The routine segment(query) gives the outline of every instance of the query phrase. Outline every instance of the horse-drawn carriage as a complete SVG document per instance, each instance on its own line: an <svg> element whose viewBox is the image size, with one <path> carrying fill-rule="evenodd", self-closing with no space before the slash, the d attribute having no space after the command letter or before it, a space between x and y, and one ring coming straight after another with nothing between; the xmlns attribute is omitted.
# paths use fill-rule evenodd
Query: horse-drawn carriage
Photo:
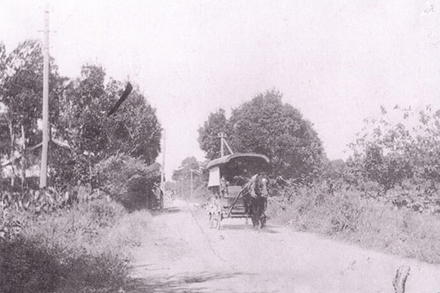
<svg viewBox="0 0 440 293"><path fill-rule="evenodd" d="M246 218L251 217L253 226L261 228L265 226L266 220L265 212L267 205L267 182L266 172L269 167L269 159L264 155L252 153L242 154L236 153L212 160L207 166L209 173L208 189L210 189L213 195L209 207L209 211L212 227L215 221L219 229L223 218Z"/></svg>

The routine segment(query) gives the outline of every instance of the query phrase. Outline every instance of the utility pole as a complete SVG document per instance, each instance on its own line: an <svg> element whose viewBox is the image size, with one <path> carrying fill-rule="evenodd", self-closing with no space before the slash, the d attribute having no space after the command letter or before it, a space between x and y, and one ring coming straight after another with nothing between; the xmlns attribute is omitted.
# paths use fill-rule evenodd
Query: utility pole
<svg viewBox="0 0 440 293"><path fill-rule="evenodd" d="M166 142L166 130L164 130L163 147L162 167L161 178L161 183L160 187L163 192L164 192L165 188L165 160Z"/></svg>
<svg viewBox="0 0 440 293"><path fill-rule="evenodd" d="M233 152L229 145L228 144L225 139L227 137L225 133L222 132L218 134L219 139L220 137L221 143L221 148L220 153L221 151L221 157L225 156L224 155L224 145L226 145L226 148L227 146L229 152L231 153L229 154L233 154Z"/></svg>
<svg viewBox="0 0 440 293"><path fill-rule="evenodd" d="M190 186L190 199L193 200L193 170L190 170L191 177Z"/></svg>
<svg viewBox="0 0 440 293"><path fill-rule="evenodd" d="M221 151L220 149L221 157L225 156L224 155L224 139L226 136L226 134L222 132L218 134L219 139L220 137L221 143Z"/></svg>
<svg viewBox="0 0 440 293"><path fill-rule="evenodd" d="M199 174L200 174L200 170L194 169L190 169L190 189L191 201L193 198L193 182L194 178L193 177L193 173L195 172Z"/></svg>
<svg viewBox="0 0 440 293"><path fill-rule="evenodd" d="M40 188L43 188L47 186L47 165L48 151L49 133L48 129L49 107L49 7L47 4L46 7L44 21L45 26L44 31L44 44L43 48L44 54L43 79L43 110L42 114L43 118L42 122L42 154L41 158L40 181Z"/></svg>

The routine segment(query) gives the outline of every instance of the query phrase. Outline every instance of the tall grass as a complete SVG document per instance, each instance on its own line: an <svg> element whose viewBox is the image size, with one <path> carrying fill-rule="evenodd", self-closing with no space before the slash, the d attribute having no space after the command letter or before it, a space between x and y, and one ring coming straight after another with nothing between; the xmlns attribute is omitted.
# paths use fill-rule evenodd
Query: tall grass
<svg viewBox="0 0 440 293"><path fill-rule="evenodd" d="M142 231L148 223L149 215L146 211L128 214L120 204L103 200L96 200L89 203L81 203L67 210L63 210L50 214L37 215L24 212L14 212L14 221L19 221L22 228L17 236L0 241L0 292L114 292L123 287L128 275L128 257L126 246L138 245L142 236Z"/></svg>
<svg viewBox="0 0 440 293"><path fill-rule="evenodd" d="M286 223L299 231L305 231L317 233L359 244L365 247L372 248L402 256L414 258L431 263L440 263L440 219L440 214L418 213L406 208L398 208L385 201L363 198L359 192L348 190L331 191L324 185L316 185L312 187L292 188L285 188L283 196L271 198L267 213L271 220L280 223Z"/></svg>

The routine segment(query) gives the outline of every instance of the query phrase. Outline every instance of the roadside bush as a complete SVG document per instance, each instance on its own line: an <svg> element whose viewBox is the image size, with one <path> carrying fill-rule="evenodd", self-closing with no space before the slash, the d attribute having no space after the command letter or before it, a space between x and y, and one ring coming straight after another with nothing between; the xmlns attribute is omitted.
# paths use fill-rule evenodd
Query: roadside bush
<svg viewBox="0 0 440 293"><path fill-rule="evenodd" d="M365 209L359 196L352 194L345 194L336 194L328 201L329 215L331 215L332 234L349 230L356 233Z"/></svg>
<svg viewBox="0 0 440 293"><path fill-rule="evenodd" d="M154 182L158 182L160 178L160 167L157 163L148 165L140 159L131 157L126 155L116 155L100 162L95 167L93 176L97 186L109 194L111 198L121 203L127 210L131 211L142 208L151 207L150 201L155 197L152 191Z"/></svg>
<svg viewBox="0 0 440 293"><path fill-rule="evenodd" d="M113 292L123 285L127 271L126 265L113 255L95 255L84 253L79 255L68 250L58 247L49 248L36 241L21 238L10 242L4 242L0 243L0 269L2 273L0 276L0 292L95 292L99 290L102 292Z"/></svg>
<svg viewBox="0 0 440 293"><path fill-rule="evenodd" d="M50 214L35 215L31 218L32 222L24 228L21 235L27 239L40 239L48 248L59 247L69 249L77 247L80 251L84 248L89 250L94 248L102 235L106 233L106 229L114 226L126 213L124 209L121 205L111 201L109 202L101 199L92 201L88 203L81 203L70 209L62 210L58 212Z"/></svg>
<svg viewBox="0 0 440 293"><path fill-rule="evenodd" d="M17 240L0 242L0 292L53 292L62 280L64 274L60 274L61 268L61 264L54 255L36 243L31 241L27 241L22 238Z"/></svg>
<svg viewBox="0 0 440 293"><path fill-rule="evenodd" d="M394 206L386 199L381 200L371 197L365 197L364 192L347 189L340 190L330 193L326 184L316 184L311 187L284 187L284 197L270 198L267 213L271 221L288 224L298 231L304 231L322 234L356 243L368 248L373 248L406 257L410 257L432 263L440 263L440 249L437 245L440 241L440 214L417 213L405 207L399 208Z"/></svg>
<svg viewBox="0 0 440 293"><path fill-rule="evenodd" d="M0 240L0 292L114 292L124 285L127 276L129 256L126 248L130 246L139 245L142 236L142 232L148 224L149 215L146 211L127 214L124 208L116 202L101 199L76 205L69 209L49 214L36 215L25 212L12 212L15 219L21 219L21 231L16 237Z"/></svg>
<svg viewBox="0 0 440 293"><path fill-rule="evenodd" d="M105 245L111 244L110 247L107 247L107 250L115 249L119 254L124 256L125 259L128 259L129 255L124 254L124 248L129 247L137 246L141 244L142 238L145 232L148 228L149 223L151 219L151 214L144 210L145 211L135 211L126 215L121 219L117 223L102 239L102 244Z"/></svg>
<svg viewBox="0 0 440 293"><path fill-rule="evenodd" d="M414 258L431 263L440 263L440 249L438 246L440 239L440 218L438 214L421 214L406 208L399 209L386 204L370 200L366 206L361 221L359 224L357 233L344 234L342 238L355 242L367 247L377 248L384 251L406 257Z"/></svg>
<svg viewBox="0 0 440 293"><path fill-rule="evenodd" d="M273 197L269 199L267 214L270 219L276 222L286 222L300 231L311 231L326 234L330 233L332 229L331 219L328 217L330 209L329 204L329 198L325 196L327 190L327 186L321 186L318 188L310 188L306 186L299 186L293 185L284 187L279 193L282 197Z"/></svg>

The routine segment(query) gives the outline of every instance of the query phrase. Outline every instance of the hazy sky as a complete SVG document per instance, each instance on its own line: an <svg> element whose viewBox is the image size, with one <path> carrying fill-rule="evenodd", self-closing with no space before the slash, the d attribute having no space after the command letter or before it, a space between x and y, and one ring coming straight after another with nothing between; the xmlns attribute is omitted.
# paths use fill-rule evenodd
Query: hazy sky
<svg viewBox="0 0 440 293"><path fill-rule="evenodd" d="M283 100L300 110L314 125L330 159L346 158L347 145L361 128L363 119L380 112L380 104L386 107L431 104L438 108L440 91L440 1L410 0L256 1L164 1L49 1L50 13L50 51L64 76L79 77L81 64L89 63L100 64L105 68L108 75L117 79L134 81L157 111L158 116L167 134L166 157L167 177L188 156L204 157L197 143L198 129L211 113L221 107L228 111L260 93L273 88L280 90L284 95ZM42 38L44 10L46 1L0 1L0 38L10 52L19 42L29 38Z"/></svg>

